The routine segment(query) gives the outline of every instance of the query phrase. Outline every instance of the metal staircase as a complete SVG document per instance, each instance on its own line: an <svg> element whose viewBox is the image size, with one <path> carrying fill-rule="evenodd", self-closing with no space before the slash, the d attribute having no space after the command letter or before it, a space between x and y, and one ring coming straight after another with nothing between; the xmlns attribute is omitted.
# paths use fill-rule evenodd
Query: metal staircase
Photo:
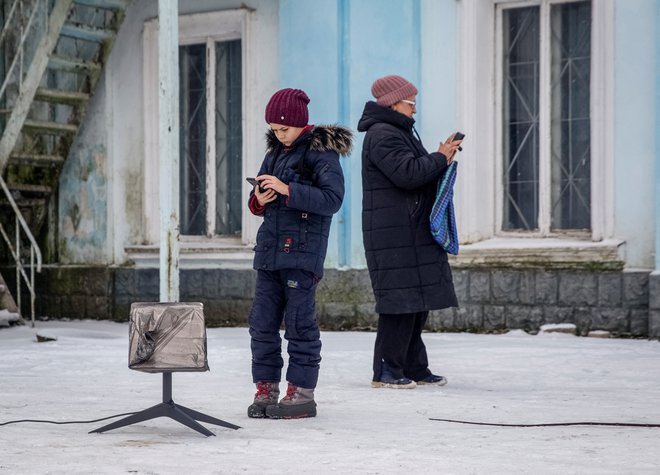
<svg viewBox="0 0 660 475"><path fill-rule="evenodd" d="M0 0L0 82L0 236L0 260L15 263L17 280L16 298L20 310L21 282L25 284L31 298L31 317L34 324L34 271L40 271L42 260L40 247L44 249L47 260L56 260L57 220L57 189L61 170L84 117L87 105L98 81L130 0Z"/></svg>

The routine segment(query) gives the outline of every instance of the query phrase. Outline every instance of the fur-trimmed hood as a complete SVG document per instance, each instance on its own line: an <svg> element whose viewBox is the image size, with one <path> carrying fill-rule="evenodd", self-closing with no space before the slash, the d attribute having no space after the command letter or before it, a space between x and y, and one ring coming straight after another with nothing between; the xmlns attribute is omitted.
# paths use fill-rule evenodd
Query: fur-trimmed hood
<svg viewBox="0 0 660 475"><path fill-rule="evenodd" d="M319 152L334 151L341 155L346 156L351 153L353 142L353 134L351 130L345 127L336 125L315 125L307 132L302 135L294 142L293 147L302 141L310 140L310 150ZM267 150L270 153L277 149L281 144L273 131L269 129L266 134Z"/></svg>

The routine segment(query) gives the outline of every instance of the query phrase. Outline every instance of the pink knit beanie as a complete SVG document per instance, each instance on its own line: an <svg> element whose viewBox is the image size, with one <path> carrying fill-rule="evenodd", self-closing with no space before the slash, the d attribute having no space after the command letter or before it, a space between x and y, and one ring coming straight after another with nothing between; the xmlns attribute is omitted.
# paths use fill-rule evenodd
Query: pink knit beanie
<svg viewBox="0 0 660 475"><path fill-rule="evenodd" d="M389 75L378 79L374 82L371 88L372 95L376 98L379 105L386 106L390 106L404 99L417 94L418 92L415 86L403 77L396 75Z"/></svg>
<svg viewBox="0 0 660 475"><path fill-rule="evenodd" d="M307 104L311 101L305 92L299 89L286 88L278 91L270 98L265 110L265 119L268 124L273 123L295 127L305 127L308 123L308 111Z"/></svg>

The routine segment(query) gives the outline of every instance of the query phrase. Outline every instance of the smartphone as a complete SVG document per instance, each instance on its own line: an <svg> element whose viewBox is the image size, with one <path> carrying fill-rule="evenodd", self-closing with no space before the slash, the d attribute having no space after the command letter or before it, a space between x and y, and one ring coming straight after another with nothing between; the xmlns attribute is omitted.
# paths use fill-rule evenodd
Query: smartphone
<svg viewBox="0 0 660 475"><path fill-rule="evenodd" d="M460 132L457 132L454 134L453 141L460 140L464 139L465 135L464 134ZM462 147L458 146L458 151L462 151Z"/></svg>
<svg viewBox="0 0 660 475"><path fill-rule="evenodd" d="M259 185L259 181L252 177L247 177L246 180L254 187ZM265 190L262 187L259 186L259 190L262 194Z"/></svg>

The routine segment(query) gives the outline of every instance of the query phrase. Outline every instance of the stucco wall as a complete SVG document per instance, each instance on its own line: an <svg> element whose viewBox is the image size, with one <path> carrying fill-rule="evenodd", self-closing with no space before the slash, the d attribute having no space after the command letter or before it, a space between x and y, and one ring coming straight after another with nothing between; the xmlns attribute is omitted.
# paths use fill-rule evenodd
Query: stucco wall
<svg viewBox="0 0 660 475"><path fill-rule="evenodd" d="M361 147L363 135L357 133L357 124L366 101L371 100L370 86L376 78L389 74L399 74L413 82L419 90L418 101L417 127L427 148L431 150L456 129L455 34L455 1L385 0L363 0L359 1L335 0L318 3L318 7L310 9L306 0L281 0L280 5L280 86L285 87L301 87L311 96L310 110L311 120L320 123L341 123L352 128L356 133L355 147L352 155L343 162L347 186L347 193L342 209L333 221L331 241L326 262L331 266L360 268L365 266L361 227L362 192L361 179Z"/></svg>
<svg viewBox="0 0 660 475"><path fill-rule="evenodd" d="M457 74L461 59L457 42L460 9L464 10L476 0L466 0L460 5L454 0L329 0L315 2L312 9L308 0L254 0L247 5L255 9L254 40L259 53L256 92L261 109L275 89L286 86L303 88L310 94L311 121L318 123L341 123L355 129L365 101L370 100L370 86L375 77L394 73L406 76L420 88L417 125L427 149L434 149L439 141L461 125L457 123L460 93ZM157 16L157 0L133 1L96 93L89 105L88 116L61 177L59 247L62 263L125 263L124 246L143 242L143 158L144 154L142 29L145 21ZM613 106L614 162L614 237L625 240L626 268L660 268L658 220L660 171L656 168L659 103L655 100L660 84L658 72L658 2L647 0L607 0L614 3L614 102ZM362 135L358 134L353 155L343 161L348 191L342 211L334 218L327 262L330 267L364 268L361 232L361 189L360 154ZM245 2L229 0L180 1L181 14L239 7ZM264 123L254 121L253 130L262 130ZM466 214L459 197L458 213ZM255 140L262 141L262 133L254 133Z"/></svg>
<svg viewBox="0 0 660 475"><path fill-rule="evenodd" d="M157 16L158 0L138 0L131 3L95 94L90 102L86 119L62 175L60 185L60 222L59 246L62 264L93 263L121 264L125 262L125 245L144 243L143 213L144 167L144 142L145 138L143 100L143 27L145 22ZM256 52L255 71L258 81L251 86L261 108L277 86L278 64L277 60L278 2L271 0L255 0L248 2L236 0L196 0L179 2L180 15L246 7L254 9L252 17L252 42ZM254 129L265 130L261 110L249 112L255 123L248 125ZM261 143L264 136L260 133L252 135Z"/></svg>
<svg viewBox="0 0 660 475"><path fill-rule="evenodd" d="M657 2L645 0L615 0L615 55L614 59L615 81L614 141L615 235L626 240L626 267L651 269L655 267L655 232L657 215L654 208L655 196L656 135L658 131L656 103L656 82Z"/></svg>

